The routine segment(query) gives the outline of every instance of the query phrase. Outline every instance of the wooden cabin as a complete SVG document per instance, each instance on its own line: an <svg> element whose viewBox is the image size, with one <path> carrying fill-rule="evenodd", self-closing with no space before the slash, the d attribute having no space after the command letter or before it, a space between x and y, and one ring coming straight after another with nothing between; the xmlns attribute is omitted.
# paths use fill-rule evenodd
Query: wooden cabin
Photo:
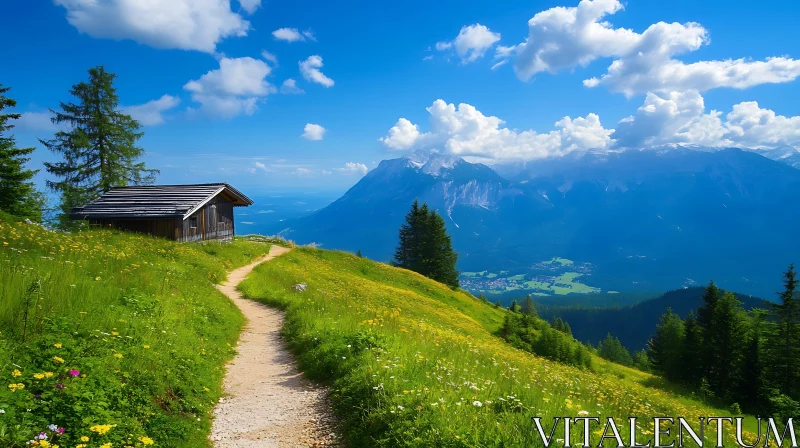
<svg viewBox="0 0 800 448"><path fill-rule="evenodd" d="M121 187L112 189L88 204L71 210L70 219L86 220L93 225L146 234L178 241L191 241L217 239L231 239L234 235L234 208L253 204L252 200L228 184L219 183L215 184L140 186Z"/></svg>

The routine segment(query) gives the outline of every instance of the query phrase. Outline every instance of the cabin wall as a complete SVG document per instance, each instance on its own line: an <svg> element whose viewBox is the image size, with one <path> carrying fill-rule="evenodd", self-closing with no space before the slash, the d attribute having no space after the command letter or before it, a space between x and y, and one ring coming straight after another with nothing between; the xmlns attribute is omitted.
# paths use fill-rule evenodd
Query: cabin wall
<svg viewBox="0 0 800 448"><path fill-rule="evenodd" d="M180 241L192 241L214 239L230 239L234 237L233 204L220 194L208 202L199 210L182 221Z"/></svg>

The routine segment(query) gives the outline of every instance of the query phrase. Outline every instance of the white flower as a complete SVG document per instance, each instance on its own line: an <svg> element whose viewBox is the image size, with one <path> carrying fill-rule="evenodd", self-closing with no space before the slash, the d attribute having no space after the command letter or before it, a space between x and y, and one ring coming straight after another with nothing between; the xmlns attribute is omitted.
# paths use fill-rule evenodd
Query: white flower
<svg viewBox="0 0 800 448"><path fill-rule="evenodd" d="M48 424L48 429L52 431L56 431L58 428L58 426L54 424L50 424L49 426Z"/></svg>
<svg viewBox="0 0 800 448"><path fill-rule="evenodd" d="M473 401L473 406L477 407L481 407L484 405L479 401Z"/></svg>
<svg viewBox="0 0 800 448"><path fill-rule="evenodd" d="M400 405L399 405L396 407L400 410L404 410L404 407Z"/></svg>
<svg viewBox="0 0 800 448"><path fill-rule="evenodd" d="M4 409L0 409L0 414L5 414L6 411Z"/></svg>
<svg viewBox="0 0 800 448"><path fill-rule="evenodd" d="M589 414L589 412L584 410L582 410L578 412L578 415L581 416L588 416Z"/></svg>

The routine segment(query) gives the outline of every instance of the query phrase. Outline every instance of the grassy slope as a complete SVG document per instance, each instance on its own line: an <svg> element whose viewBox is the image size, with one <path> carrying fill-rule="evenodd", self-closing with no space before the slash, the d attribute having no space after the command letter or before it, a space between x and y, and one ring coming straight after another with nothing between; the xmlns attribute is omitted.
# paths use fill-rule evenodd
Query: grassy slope
<svg viewBox="0 0 800 448"><path fill-rule="evenodd" d="M287 310L284 334L304 370L310 377L331 383L334 406L343 423L345 434L352 446L538 446L530 417L577 416L582 410L593 416L629 417L729 415L727 411L713 409L665 390L644 386L657 381L648 374L597 360L595 372L582 371L515 350L491 334L501 326L504 312L461 292L455 292L422 276L343 253L301 248L259 267L241 286L247 296ZM308 290L299 294L290 287L297 283L308 283ZM654 429L643 423L644 438ZM593 434L594 446L600 435Z"/></svg>
<svg viewBox="0 0 800 448"><path fill-rule="evenodd" d="M207 446L211 409L220 397L224 362L234 355L231 345L236 341L244 319L236 307L212 286L225 278L226 271L267 252L270 244L241 241L230 244L179 244L147 237L100 230L69 235L11 221L6 215L0 218L0 405L0 446L21 446L51 423L65 428L64 436L49 439L63 447L74 447L82 436L89 436L88 447L112 441L115 446L142 446L151 439L159 446L192 447ZM102 424L116 425L103 435L89 428ZM24 390L7 386L24 384ZM40 291L30 288L39 283Z"/></svg>

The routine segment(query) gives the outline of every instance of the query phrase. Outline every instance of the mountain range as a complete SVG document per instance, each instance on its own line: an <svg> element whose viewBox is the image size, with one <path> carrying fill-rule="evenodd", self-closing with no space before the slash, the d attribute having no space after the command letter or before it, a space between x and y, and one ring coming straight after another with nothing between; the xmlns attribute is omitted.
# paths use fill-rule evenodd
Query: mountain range
<svg viewBox="0 0 800 448"><path fill-rule="evenodd" d="M463 271L499 271L523 268L559 256L593 267L584 279L604 291L666 290L706 283L712 279L727 289L768 297L780 286L780 274L800 251L800 240L795 238L800 211L797 206L800 193L800 154L792 147L756 152L731 148L713 151L679 146L647 151L630 150L614 153L589 151L519 164L488 166L450 155L418 152L396 159L384 160L335 202L313 214L281 223L272 230L300 243L318 243L329 249L361 250L364 255L383 262L391 259L404 214L416 198L443 214Z"/></svg>

